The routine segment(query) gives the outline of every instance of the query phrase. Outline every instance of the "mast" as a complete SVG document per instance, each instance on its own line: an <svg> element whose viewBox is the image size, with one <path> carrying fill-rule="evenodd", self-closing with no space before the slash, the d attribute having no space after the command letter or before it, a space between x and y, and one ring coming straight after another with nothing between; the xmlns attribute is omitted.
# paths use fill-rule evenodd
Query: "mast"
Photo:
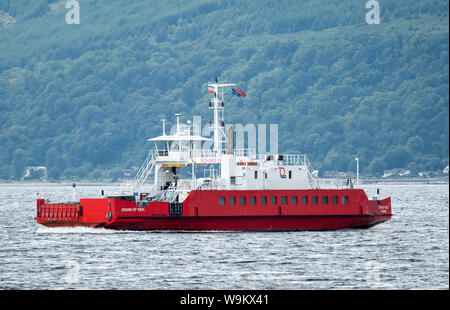
<svg viewBox="0 0 450 310"><path fill-rule="evenodd" d="M224 143L226 142L226 138L224 118L224 88L234 86L237 84L219 84L216 78L214 83L210 82L208 84L208 92L212 93L213 90L212 106L210 108L214 108L214 122L213 126L214 132L214 144L213 151L216 153L222 153ZM221 90L221 93L218 92Z"/></svg>

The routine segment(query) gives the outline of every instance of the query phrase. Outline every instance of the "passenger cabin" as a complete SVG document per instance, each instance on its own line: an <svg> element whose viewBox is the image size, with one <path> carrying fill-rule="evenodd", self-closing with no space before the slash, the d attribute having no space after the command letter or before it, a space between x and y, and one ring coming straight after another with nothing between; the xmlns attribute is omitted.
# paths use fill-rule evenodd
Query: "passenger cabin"
<svg viewBox="0 0 450 310"><path fill-rule="evenodd" d="M214 132L212 149L204 146L210 145L210 139L192 133L193 129L189 120L186 124L180 124L180 114L176 114L176 127L173 134L165 134L166 120L162 120L162 135L147 140L155 144L155 148L150 151L145 161L139 170L133 182L133 193L140 191L144 194L139 196L152 201L182 202L192 190L292 190L317 188L318 186L309 169L309 164L305 155L295 154L257 154L255 149L234 149L233 128L225 135L223 89L235 84L220 84L216 83L208 83L209 89L213 90L214 96L209 104L210 108L214 110L214 122L211 126ZM147 180L151 173L155 177L150 185Z"/></svg>

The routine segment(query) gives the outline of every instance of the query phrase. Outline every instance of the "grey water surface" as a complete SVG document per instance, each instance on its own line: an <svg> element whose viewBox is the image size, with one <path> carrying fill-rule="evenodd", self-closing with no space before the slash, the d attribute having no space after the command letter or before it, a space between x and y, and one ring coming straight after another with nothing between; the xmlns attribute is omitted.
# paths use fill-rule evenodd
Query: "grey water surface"
<svg viewBox="0 0 450 310"><path fill-rule="evenodd" d="M383 196L391 196L394 216L391 220L369 229L311 232L259 232L255 233L231 232L177 233L115 231L91 228L48 228L38 225L35 220L37 194L53 201L68 201L72 199L72 189L70 185L58 184L0 184L0 289L225 289L287 289L449 289L449 184L408 184L363 185L370 199L379 187ZM102 188L107 194L117 193L121 188L117 185L79 185L78 197L99 197Z"/></svg>

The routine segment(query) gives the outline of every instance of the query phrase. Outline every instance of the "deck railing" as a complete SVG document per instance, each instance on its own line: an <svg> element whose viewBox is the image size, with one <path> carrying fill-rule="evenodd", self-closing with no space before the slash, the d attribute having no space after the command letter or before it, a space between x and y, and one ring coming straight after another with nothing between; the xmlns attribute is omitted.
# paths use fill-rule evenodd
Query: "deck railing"
<svg viewBox="0 0 450 310"><path fill-rule="evenodd" d="M201 190L216 190L225 188L223 179L217 178L212 179L210 178L199 178L195 179L178 179L176 183L175 191L180 191ZM163 184L161 182L159 189Z"/></svg>
<svg viewBox="0 0 450 310"><path fill-rule="evenodd" d="M315 182L317 186L317 188L324 189L353 189L354 187L353 181L349 179L327 179L315 178Z"/></svg>
<svg viewBox="0 0 450 310"><path fill-rule="evenodd" d="M310 166L305 154L289 153L291 154L257 154L255 149L244 148L242 149L234 149L233 154L237 157L246 157L250 160L260 160L267 161L271 160L276 162L280 165L291 165ZM223 153L218 153L211 149L199 149L197 150L180 150L182 151L174 150L167 151L165 150L158 150L157 155L158 155L158 159L165 160L171 159L176 160L187 160L191 158L215 158L219 157L223 154L225 154L225 150Z"/></svg>

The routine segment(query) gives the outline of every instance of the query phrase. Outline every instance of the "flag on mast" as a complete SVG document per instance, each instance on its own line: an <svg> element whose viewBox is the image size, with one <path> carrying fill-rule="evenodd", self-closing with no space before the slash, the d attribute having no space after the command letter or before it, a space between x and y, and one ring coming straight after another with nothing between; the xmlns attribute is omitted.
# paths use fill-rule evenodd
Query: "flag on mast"
<svg viewBox="0 0 450 310"><path fill-rule="evenodd" d="M242 97L240 96L245 97L246 95L246 93L238 88L235 89L234 87L232 90L232 94L239 96L237 97Z"/></svg>
<svg viewBox="0 0 450 310"><path fill-rule="evenodd" d="M215 93L214 88L212 86L208 86L208 93L213 94Z"/></svg>

